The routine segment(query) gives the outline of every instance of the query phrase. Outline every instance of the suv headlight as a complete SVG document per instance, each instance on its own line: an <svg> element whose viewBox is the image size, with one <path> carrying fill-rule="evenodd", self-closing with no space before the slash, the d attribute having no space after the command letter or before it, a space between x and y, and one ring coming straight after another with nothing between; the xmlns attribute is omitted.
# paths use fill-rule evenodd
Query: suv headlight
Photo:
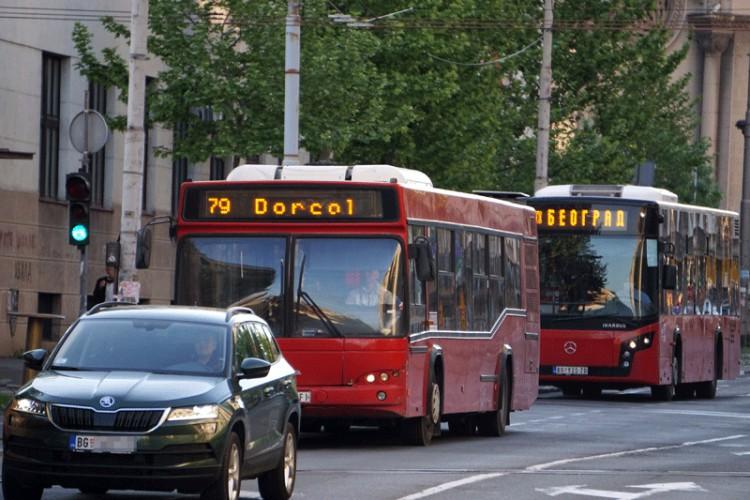
<svg viewBox="0 0 750 500"><path fill-rule="evenodd" d="M11 408L16 411L27 413L40 416L44 416L46 413L46 407L45 403L33 399L25 398L20 398L15 400L12 404Z"/></svg>
<svg viewBox="0 0 750 500"><path fill-rule="evenodd" d="M210 419L217 419L219 410L217 405L205 405L203 406L197 406L177 408L172 409L167 419L169 421L199 420Z"/></svg>

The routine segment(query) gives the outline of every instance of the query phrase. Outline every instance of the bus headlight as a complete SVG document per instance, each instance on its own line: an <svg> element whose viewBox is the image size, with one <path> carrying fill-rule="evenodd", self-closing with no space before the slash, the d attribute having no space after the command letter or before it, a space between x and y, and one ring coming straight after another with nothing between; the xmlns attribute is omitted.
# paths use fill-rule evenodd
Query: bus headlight
<svg viewBox="0 0 750 500"><path fill-rule="evenodd" d="M365 377L366 382L370 383L374 383L375 379L375 375L371 373Z"/></svg>

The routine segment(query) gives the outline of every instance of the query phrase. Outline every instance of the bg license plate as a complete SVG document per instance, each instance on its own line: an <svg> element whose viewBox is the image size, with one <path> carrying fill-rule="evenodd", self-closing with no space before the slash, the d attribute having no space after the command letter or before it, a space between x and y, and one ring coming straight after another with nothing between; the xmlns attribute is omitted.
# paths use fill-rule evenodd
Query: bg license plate
<svg viewBox="0 0 750 500"><path fill-rule="evenodd" d="M311 392L309 391L299 391L299 396L301 404L302 403L310 403L311 401Z"/></svg>
<svg viewBox="0 0 750 500"><path fill-rule="evenodd" d="M69 449L78 452L113 453L127 454L135 452L136 446L136 436L114 436L92 435L71 435L69 439Z"/></svg>
<svg viewBox="0 0 750 500"><path fill-rule="evenodd" d="M584 366L553 366L553 374L558 375L588 375L588 367Z"/></svg>

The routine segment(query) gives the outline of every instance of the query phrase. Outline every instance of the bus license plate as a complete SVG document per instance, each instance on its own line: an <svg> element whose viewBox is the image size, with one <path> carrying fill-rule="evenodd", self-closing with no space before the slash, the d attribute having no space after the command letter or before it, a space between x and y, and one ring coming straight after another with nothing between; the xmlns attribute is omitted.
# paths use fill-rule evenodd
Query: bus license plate
<svg viewBox="0 0 750 500"><path fill-rule="evenodd" d="M119 453L121 454L134 453L136 448L136 436L113 436L91 435L71 435L69 441L69 449L73 451L80 452L109 453Z"/></svg>
<svg viewBox="0 0 750 500"><path fill-rule="evenodd" d="M588 375L588 367L584 366L554 366L553 369L553 374L558 375Z"/></svg>
<svg viewBox="0 0 750 500"><path fill-rule="evenodd" d="M309 391L299 391L299 396L301 404L302 403L310 403L311 401L311 392Z"/></svg>

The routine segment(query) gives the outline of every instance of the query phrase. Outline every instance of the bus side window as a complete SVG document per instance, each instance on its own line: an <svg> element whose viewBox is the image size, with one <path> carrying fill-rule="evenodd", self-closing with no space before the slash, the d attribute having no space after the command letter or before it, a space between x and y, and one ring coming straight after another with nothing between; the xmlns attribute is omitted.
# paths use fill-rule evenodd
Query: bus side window
<svg viewBox="0 0 750 500"><path fill-rule="evenodd" d="M410 312L409 317L410 325L409 332L416 333L425 330L426 314L426 283L419 280L417 276L416 259L416 255L410 255ZM413 242L420 237L426 237L427 229L425 226L411 225L408 228L408 241Z"/></svg>

